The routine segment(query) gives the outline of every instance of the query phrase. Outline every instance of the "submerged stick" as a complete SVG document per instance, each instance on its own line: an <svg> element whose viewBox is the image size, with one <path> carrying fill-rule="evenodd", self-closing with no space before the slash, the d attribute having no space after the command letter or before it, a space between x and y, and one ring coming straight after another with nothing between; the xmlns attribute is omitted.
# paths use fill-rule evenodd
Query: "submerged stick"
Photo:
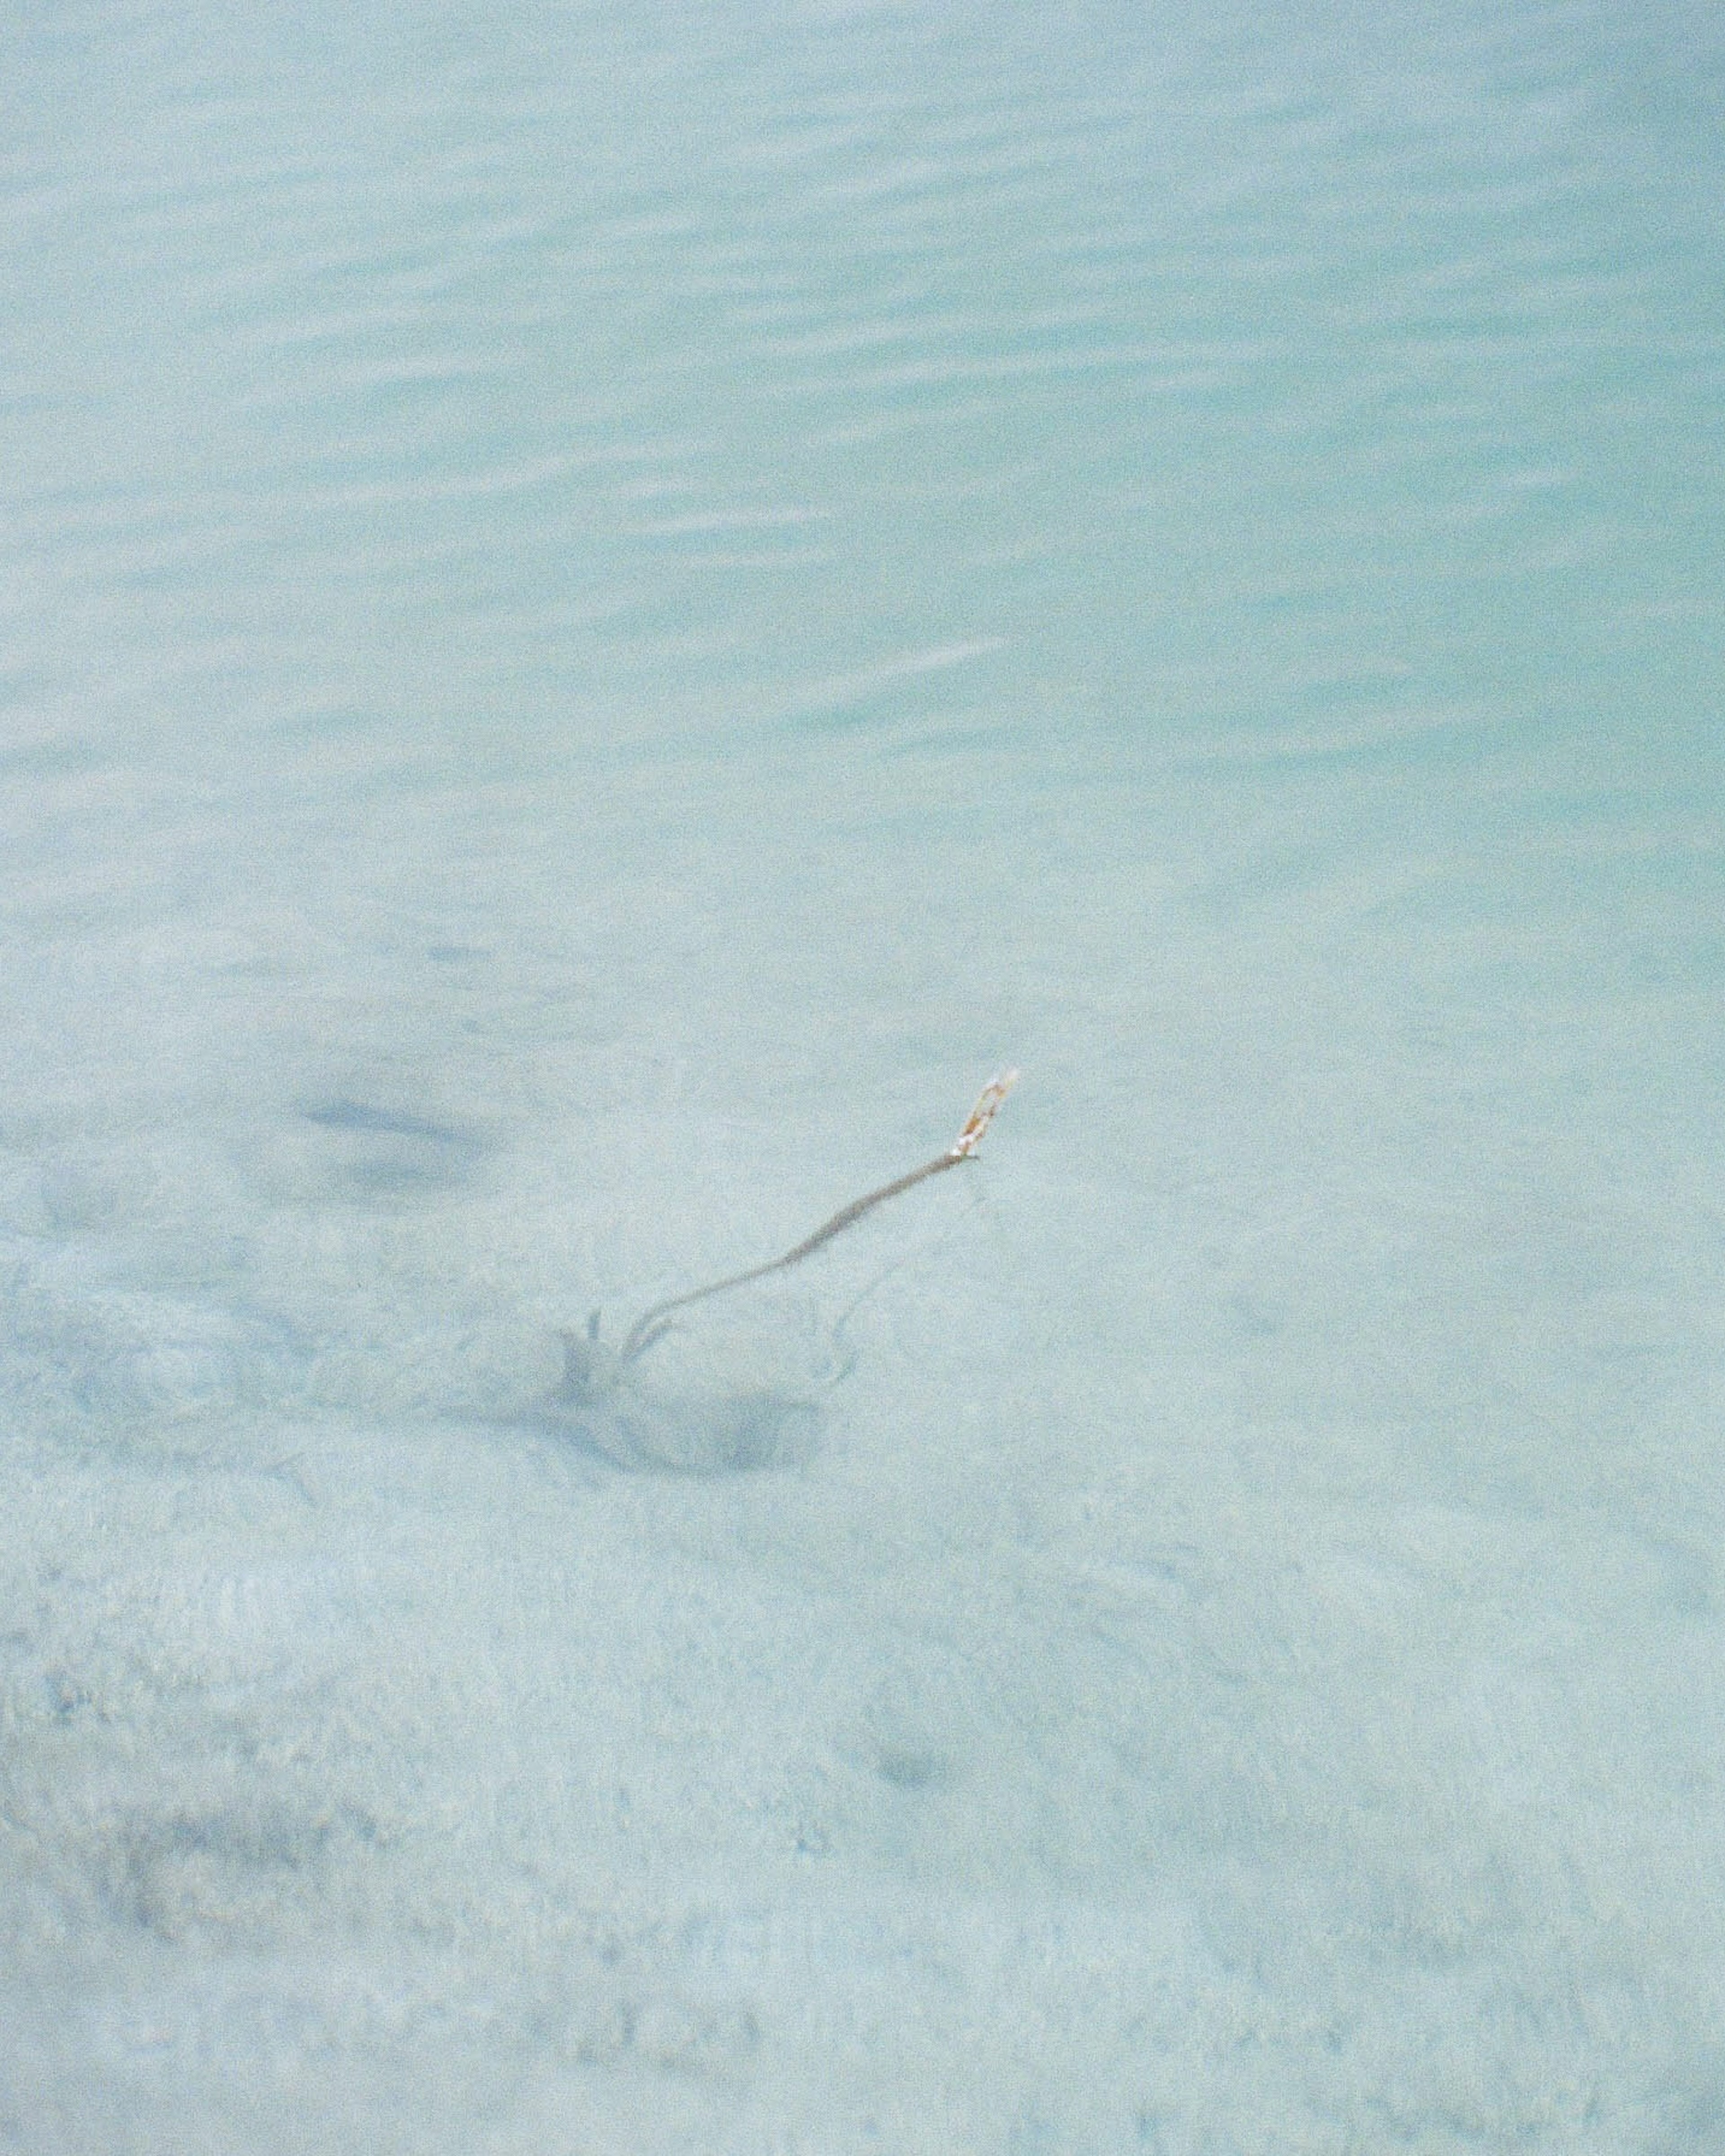
<svg viewBox="0 0 1725 2156"><path fill-rule="evenodd" d="M973 1158L984 1135L1019 1074L1014 1068L998 1073L986 1086L952 1146L936 1158L850 1202L783 1255L655 1305L637 1319L624 1341L617 1359L620 1367L632 1362L663 1336L675 1312L796 1265L880 1204L934 1176Z"/></svg>

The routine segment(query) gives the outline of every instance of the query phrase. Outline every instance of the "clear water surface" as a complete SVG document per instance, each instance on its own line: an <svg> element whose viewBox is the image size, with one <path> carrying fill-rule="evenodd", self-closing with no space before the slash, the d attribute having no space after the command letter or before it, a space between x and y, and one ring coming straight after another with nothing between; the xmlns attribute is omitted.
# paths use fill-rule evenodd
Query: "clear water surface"
<svg viewBox="0 0 1725 2156"><path fill-rule="evenodd" d="M1722 1174L1725 17L1682 0L1300 0L1296 6L621 4L39 0L0 25L0 2144L19 2152L1686 2152L1725 2148L1725 1178ZM944 1147L983 1077L1009 1059L1025 1075L978 1164L906 1195L803 1266L696 1310L618 1384L562 1387L560 1335L601 1310L600 1358L653 1301L784 1250L845 1199Z"/></svg>

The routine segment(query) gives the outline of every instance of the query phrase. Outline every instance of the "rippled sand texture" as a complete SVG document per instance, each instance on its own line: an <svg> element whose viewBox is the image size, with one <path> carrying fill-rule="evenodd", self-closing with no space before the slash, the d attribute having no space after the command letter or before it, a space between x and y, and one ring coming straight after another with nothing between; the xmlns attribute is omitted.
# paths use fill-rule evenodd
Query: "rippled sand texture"
<svg viewBox="0 0 1725 2156"><path fill-rule="evenodd" d="M1721 1169L1723 38L1717 11L1674 3L1214 9L681 5L96 5L14 9L0 53L0 2144L24 2156L321 2151L699 2156L1687 2153L1725 2134ZM691 1309L624 1383L569 1369L562 1343L783 1253L851 1197L930 1157L1001 1062L1025 1071L984 1157L747 1292Z"/></svg>

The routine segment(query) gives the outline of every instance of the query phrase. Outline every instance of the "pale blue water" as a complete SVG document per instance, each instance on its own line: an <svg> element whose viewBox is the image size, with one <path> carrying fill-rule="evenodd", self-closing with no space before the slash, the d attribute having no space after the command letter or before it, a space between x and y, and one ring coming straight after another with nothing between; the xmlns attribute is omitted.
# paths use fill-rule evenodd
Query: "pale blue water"
<svg viewBox="0 0 1725 2156"><path fill-rule="evenodd" d="M44 0L0 28L0 2146L20 2151L900 2152L1686 2152L1725 2148L1725 1184L1717 1138L1725 979L1725 17L1701 5L1127 7L68 5ZM802 1268L701 1308L592 1415L557 1407L558 1335L782 1251L850 1197L940 1150L1003 1060L1025 1072L979 1163L902 1199Z"/></svg>

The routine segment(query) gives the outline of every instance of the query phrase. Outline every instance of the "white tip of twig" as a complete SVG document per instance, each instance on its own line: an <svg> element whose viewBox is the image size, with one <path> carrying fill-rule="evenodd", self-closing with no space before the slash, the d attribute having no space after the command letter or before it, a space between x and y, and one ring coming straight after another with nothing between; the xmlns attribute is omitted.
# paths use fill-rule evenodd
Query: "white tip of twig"
<svg viewBox="0 0 1725 2156"><path fill-rule="evenodd" d="M952 1158L965 1158L973 1155L1009 1091L1018 1081L1019 1072L1014 1066L998 1073L988 1082L950 1149Z"/></svg>

